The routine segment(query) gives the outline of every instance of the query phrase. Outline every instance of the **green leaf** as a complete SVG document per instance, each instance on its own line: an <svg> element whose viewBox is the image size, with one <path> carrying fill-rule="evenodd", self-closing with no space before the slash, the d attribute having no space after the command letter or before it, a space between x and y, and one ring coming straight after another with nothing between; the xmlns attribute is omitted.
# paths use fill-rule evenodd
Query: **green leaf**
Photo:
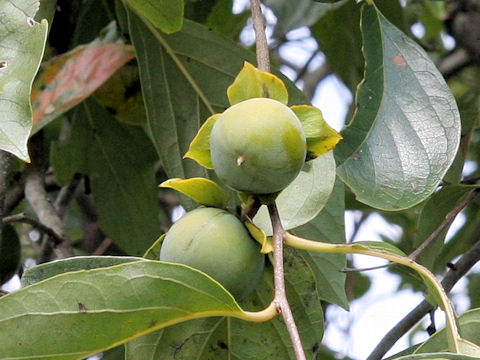
<svg viewBox="0 0 480 360"><path fill-rule="evenodd" d="M261 97L274 99L284 104L288 104L288 93L284 83L276 76L270 73L259 70L251 64L247 62L245 62L242 70L240 71L232 85L228 87L227 94L230 104L233 105L252 98L261 98Z"/></svg>
<svg viewBox="0 0 480 360"><path fill-rule="evenodd" d="M271 359L295 359L289 335L280 315L268 322L256 323L243 321L232 318L217 318L199 319L178 324L134 340L126 345L126 360L141 360L145 359L160 360L168 359L185 360L197 359L222 360L230 358L246 360ZM291 261L292 267L286 269L287 276L286 285L289 296L289 301L294 313L306 353L308 359L314 358L318 349L321 339L323 330L323 316L320 299L311 274L304 272L301 264L294 257ZM269 266L258 287L242 304L243 308L254 309L261 309L270 303L273 297L272 270Z"/></svg>
<svg viewBox="0 0 480 360"><path fill-rule="evenodd" d="M64 141L54 143L51 149L50 159L57 179L61 185L67 183L75 172L89 175L94 200L98 213L98 223L101 229L119 246L129 254L141 256L159 234L160 225L158 217L159 209L157 203L157 187L154 174L155 155L149 139L140 128L125 125L117 121L93 100L87 100L78 107L73 116L73 126L70 137Z"/></svg>
<svg viewBox="0 0 480 360"><path fill-rule="evenodd" d="M183 155L187 152L189 145L203 122L213 114L223 112L229 105L226 91L241 69L245 60L253 63L255 59L254 54L232 41L198 24L185 20L182 30L171 35L162 34L154 28L147 26L133 14L129 13L130 36L135 46L140 72L140 77L148 120L147 128L168 177L188 178L193 177L209 177L206 170L189 160L182 160ZM307 103L305 96L293 83L277 72L275 73L287 86L291 103Z"/></svg>
<svg viewBox="0 0 480 360"><path fill-rule="evenodd" d="M285 229L291 229L304 224L313 219L318 214L328 201L334 186L335 180L335 163L332 152L329 152L305 164L297 178L285 189L279 195L276 200L282 222ZM270 219L266 207L262 207L254 219L254 223L265 231L268 236L272 234Z"/></svg>
<svg viewBox="0 0 480 360"><path fill-rule="evenodd" d="M33 134L87 98L113 75L115 71L134 57L134 50L132 46L116 42L119 38L113 21L105 30L105 34L86 45L79 46L69 52L53 58L43 65L32 90L32 103L34 108L33 129Z"/></svg>
<svg viewBox="0 0 480 360"><path fill-rule="evenodd" d="M327 254L315 252L296 250L296 255L302 257L307 264L306 268L310 271L315 274L316 282L316 287L321 290L319 293L322 300L339 305L346 309L348 308L348 300L345 291L345 287L346 273L339 271L347 265L345 254ZM345 243L344 215L344 187L341 181L337 179L334 189L330 198L324 209L311 221L299 227L292 230L292 233L313 240L319 240L331 243Z"/></svg>
<svg viewBox="0 0 480 360"><path fill-rule="evenodd" d="M210 143L210 135L213 127L216 121L221 114L214 114L207 119L200 128L197 134L192 141L187 152L184 156L184 158L189 158L195 160L199 164L208 169L213 169L213 166L211 158Z"/></svg>
<svg viewBox="0 0 480 360"><path fill-rule="evenodd" d="M182 193L202 205L220 208L225 208L228 201L228 196L226 191L214 181L204 178L193 178L187 179L174 178L164 181L159 187L167 188L171 188Z"/></svg>
<svg viewBox="0 0 480 360"><path fill-rule="evenodd" d="M88 270L116 265L131 262L136 262L144 260L144 258L123 256L79 256L70 258L57 260L57 261L45 263L26 269L22 277L22 287L32 285L38 282L60 274L82 270Z"/></svg>
<svg viewBox="0 0 480 360"><path fill-rule="evenodd" d="M435 353L423 354L409 355L396 358L394 359L399 360L474 360L479 358L475 357L464 355L450 353L446 353L442 352L443 353Z"/></svg>
<svg viewBox="0 0 480 360"><path fill-rule="evenodd" d="M333 149L342 138L341 136L324 121L321 111L313 106L305 105L298 105L290 107L301 121L304 130L307 142L307 151L308 153L307 158L315 158Z"/></svg>
<svg viewBox="0 0 480 360"><path fill-rule="evenodd" d="M64 360L73 359L80 359L160 328L191 319L209 316L241 315L242 311L228 292L216 282L202 273L186 266L155 261L140 261L105 268L75 272L58 275L0 298L0 358L10 358L35 359L43 358ZM49 332L52 336L45 337L45 331Z"/></svg>
<svg viewBox="0 0 480 360"><path fill-rule="evenodd" d="M252 238L254 239L262 245L261 249L261 253L265 254L272 253L273 251L273 243L271 238L266 236L266 233L252 222L247 220L244 224L248 230Z"/></svg>
<svg viewBox="0 0 480 360"><path fill-rule="evenodd" d="M380 209L391 210L399 210L411 207L425 199L435 190L453 161L458 147L460 136L460 120L458 110L453 97L443 78L425 52L415 43L386 20L374 6L364 6L362 16L362 29L364 37L364 50L367 66L364 80L357 95L357 112L351 123L342 133L344 140L336 148L336 155L339 162L338 174L354 191L359 201Z"/></svg>
<svg viewBox="0 0 480 360"><path fill-rule="evenodd" d="M131 8L137 15L141 17L143 21L147 21L151 23L160 30L166 33L172 33L178 31L182 28L184 5L183 0L123 0L125 4Z"/></svg>
<svg viewBox="0 0 480 360"><path fill-rule="evenodd" d="M480 344L480 309L476 308L468 311L461 315L458 319L459 328L463 338L475 344ZM432 336L416 350L416 353L430 353L444 351L447 346L447 341L445 335L445 329L437 332Z"/></svg>
<svg viewBox="0 0 480 360"><path fill-rule="evenodd" d="M33 19L39 7L39 0L0 0L1 15L0 30L0 106L2 113L0 120L0 149L11 153L23 160L29 162L27 143L32 127L32 110L30 102L30 95L33 80L38 70L43 55L47 34L48 25L46 19L38 23Z"/></svg>
<svg viewBox="0 0 480 360"><path fill-rule="evenodd" d="M347 1L332 0L330 1L321 1L325 4L317 4L309 0L299 0L295 1L287 0L267 0L262 2L273 11L277 18L277 21L274 28L274 37L279 38L283 37L289 31L304 26L311 26L329 10L339 6Z"/></svg>
<svg viewBox="0 0 480 360"><path fill-rule="evenodd" d="M417 235L413 242L413 247L416 248L426 240L445 220L446 216L460 204L473 190L479 186L457 185L451 185L444 187L433 195L425 204L419 218L417 228ZM445 228L427 248L422 252L417 261L431 270L436 260L438 255L441 251L443 247L446 234L451 224L451 222ZM442 269L444 268L445 264L442 264Z"/></svg>
<svg viewBox="0 0 480 360"><path fill-rule="evenodd" d="M145 253L143 257L150 260L158 260L160 257L161 246L166 235L166 233L164 233L155 241Z"/></svg>

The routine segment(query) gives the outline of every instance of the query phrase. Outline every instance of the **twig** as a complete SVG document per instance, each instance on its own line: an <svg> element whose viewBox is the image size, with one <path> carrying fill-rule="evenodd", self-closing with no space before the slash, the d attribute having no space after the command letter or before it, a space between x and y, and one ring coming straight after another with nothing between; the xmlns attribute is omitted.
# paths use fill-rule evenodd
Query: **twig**
<svg viewBox="0 0 480 360"><path fill-rule="evenodd" d="M384 356L386 352L390 350L394 344L427 314L435 308L428 302L424 300L391 329L384 337L368 357L367 360L380 360ZM457 261L453 267L445 275L441 283L446 292L450 292L454 285L480 260L480 241L479 241Z"/></svg>
<svg viewBox="0 0 480 360"><path fill-rule="evenodd" d="M283 253L283 245L285 232L281 223L278 210L274 201L268 207L273 229L273 239L274 249L273 253L274 257L274 276L275 294L274 301L277 307L277 309L282 315L293 345L297 360L304 360L306 358L298 331L291 309L286 296L284 276Z"/></svg>
<svg viewBox="0 0 480 360"><path fill-rule="evenodd" d="M444 220L431 234L416 250L409 255L409 259L415 260L439 235L455 218L480 192L476 189L475 189L455 208L450 212L447 215Z"/></svg>
<svg viewBox="0 0 480 360"><path fill-rule="evenodd" d="M66 258L74 255L74 253L70 243L67 238L64 231L62 222L51 203L48 199L48 195L44 187L43 170L43 142L42 133L40 132L30 138L30 152L32 163L27 165L25 172L26 176L25 181L25 196L38 218L40 223L53 230L62 239L61 243L56 244L54 251L58 258Z"/></svg>
<svg viewBox="0 0 480 360"><path fill-rule="evenodd" d="M56 245L63 243L65 239L54 231L54 230L35 219L28 216L23 213L7 216L2 219L3 223L8 224L18 222L25 223L30 225L34 227L40 231L51 237Z"/></svg>
<svg viewBox="0 0 480 360"><path fill-rule="evenodd" d="M270 65L269 50L265 32L265 20L262 13L261 7L260 0L250 0L250 4L252 15L253 25L255 33L256 43L256 47L257 65L259 69L263 71L270 72Z"/></svg>
<svg viewBox="0 0 480 360"><path fill-rule="evenodd" d="M74 198L75 192L82 178L82 174L76 173L68 184L61 188L57 197L54 204L54 207L59 217L63 218L64 215L70 201Z"/></svg>
<svg viewBox="0 0 480 360"><path fill-rule="evenodd" d="M92 255L103 255L107 249L111 246L113 242L111 238L106 237L101 243L95 250Z"/></svg>

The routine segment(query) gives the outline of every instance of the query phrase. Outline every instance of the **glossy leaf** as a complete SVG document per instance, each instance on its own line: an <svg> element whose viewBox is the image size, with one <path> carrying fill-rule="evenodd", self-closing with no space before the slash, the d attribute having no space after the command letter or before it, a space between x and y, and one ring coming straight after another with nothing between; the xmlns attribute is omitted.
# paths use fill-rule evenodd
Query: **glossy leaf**
<svg viewBox="0 0 480 360"><path fill-rule="evenodd" d="M22 160L30 162L27 147L27 143L32 127L32 110L30 102L30 95L33 80L38 70L43 55L48 25L46 19L38 23L33 19L39 7L39 0L0 0L1 15L0 30L0 106L2 113L0 120L0 149L11 153Z"/></svg>
<svg viewBox="0 0 480 360"><path fill-rule="evenodd" d="M336 156L340 164L338 172L343 181L350 186L356 195L358 200L376 208L394 210L409 208L425 199L434 191L453 161L458 147L460 135L460 117L454 99L441 75L422 49L385 19L374 6L364 6L362 17L362 28L364 39L364 50L367 66L365 77L357 96L357 112L351 123L342 133L344 139L336 149Z"/></svg>
<svg viewBox="0 0 480 360"><path fill-rule="evenodd" d="M115 34L115 28L110 27L106 35L87 45L80 46L67 53L54 58L42 66L41 71L35 83L35 87L32 93L32 101L34 109L34 133L56 118L84 100L103 84L116 70L134 57L134 50L132 46L109 41Z"/></svg>
<svg viewBox="0 0 480 360"><path fill-rule="evenodd" d="M105 268L61 274L0 298L0 358L10 358L35 359L44 358L64 360L85 358L90 355L109 348L151 331L185 320L207 316L232 315L239 315L242 311L228 292L216 282L202 273L185 266L154 261L140 261ZM45 331L49 332L51 336L45 337ZM38 346L41 340L42 346Z"/></svg>
<svg viewBox="0 0 480 360"><path fill-rule="evenodd" d="M125 4L130 7L133 11L145 21L151 22L157 28L166 33L172 33L180 30L183 23L183 18L184 4L183 0L124 0Z"/></svg>
<svg viewBox="0 0 480 360"><path fill-rule="evenodd" d="M321 299L334 304L341 306L346 309L348 308L348 300L345 291L345 283L346 277L345 273L339 271L347 265L345 254L327 254L316 252L295 250L296 256L300 256L306 263L304 270L315 274L315 278ZM344 214L344 187L341 181L337 180L331 196L328 202L322 211L311 221L291 231L295 234L312 240L325 241L331 243L345 243Z"/></svg>
<svg viewBox="0 0 480 360"><path fill-rule="evenodd" d="M205 178L193 178L187 179L174 178L164 181L160 186L160 187L173 189L182 193L202 205L220 208L225 208L227 204L228 198L227 192L223 188L213 181Z"/></svg>
<svg viewBox="0 0 480 360"><path fill-rule="evenodd" d="M268 359L282 359L296 360L287 330L280 315L270 321L259 323L248 322L235 319L217 318L199 319L175 325L134 340L126 345L126 360L141 360L146 359L159 360L175 358L177 360L201 359L220 360L231 358L246 360L257 360L261 354L268 354ZM323 316L320 300L318 296L319 290L315 288L311 274L305 271L294 256L291 260L291 266L286 271L286 285L289 296L289 301L294 313L306 353L308 358L314 358L321 340L323 329ZM273 297L272 269L268 267L257 289L241 304L243 308L260 310L270 303Z"/></svg>
<svg viewBox="0 0 480 360"><path fill-rule="evenodd" d="M332 152L323 155L305 164L297 178L285 189L281 193L276 200L282 222L285 229L291 229L304 224L313 219L320 212L327 202L332 192L335 181L335 163ZM270 219L266 207L262 207L254 219L254 223L264 230L268 236L272 234Z"/></svg>
<svg viewBox="0 0 480 360"><path fill-rule="evenodd" d="M210 137L211 131L216 121L221 114L214 114L207 119L200 128L198 132L190 144L189 148L187 152L184 156L184 158L189 158L195 160L199 164L208 169L213 169L213 166L211 158L210 143Z"/></svg>
<svg viewBox="0 0 480 360"><path fill-rule="evenodd" d="M203 122L213 114L223 112L229 105L226 91L242 68L244 60L254 63L254 55L246 49L201 25L185 20L182 30L171 35L162 34L154 28L149 27L133 14L129 13L130 36L135 45L148 121L147 128L156 148L160 159L168 177L188 178L193 177L209 177L206 171L189 159L181 160ZM286 78L276 73L286 83L291 103L307 103L305 96Z"/></svg>
<svg viewBox="0 0 480 360"><path fill-rule="evenodd" d="M129 254L141 256L161 232L158 216L157 189L154 173L155 154L150 141L141 128L123 125L117 121L104 109L93 100L87 100L77 108L73 116L73 125L70 137L51 146L50 158L56 177L60 184L66 184L75 173L87 174L90 180L92 191L98 214L98 225L116 244Z"/></svg>
<svg viewBox="0 0 480 360"><path fill-rule="evenodd" d="M293 106L291 108L300 120L304 130L307 142L307 150L308 154L307 157L312 159L321 155L333 149L342 138L341 136L324 121L321 111L313 106L305 105L299 105Z"/></svg>
<svg viewBox="0 0 480 360"><path fill-rule="evenodd" d="M259 70L251 64L245 61L243 68L236 77L232 85L228 87L227 94L230 104L233 105L252 98L270 98L278 101L284 104L288 104L288 92L283 82L276 76L270 73Z"/></svg>
<svg viewBox="0 0 480 360"><path fill-rule="evenodd" d="M273 243L271 238L266 236L265 232L257 226L252 222L251 221L247 221L244 223L250 234L252 238L253 238L262 245L261 249L261 253L265 254L272 253L273 251Z"/></svg>
<svg viewBox="0 0 480 360"><path fill-rule="evenodd" d="M68 272L72 272L82 270L88 270L116 265L131 262L136 262L144 260L144 259L136 257L120 256L79 256L45 263L32 267L26 269L22 277L22 288L54 276Z"/></svg>

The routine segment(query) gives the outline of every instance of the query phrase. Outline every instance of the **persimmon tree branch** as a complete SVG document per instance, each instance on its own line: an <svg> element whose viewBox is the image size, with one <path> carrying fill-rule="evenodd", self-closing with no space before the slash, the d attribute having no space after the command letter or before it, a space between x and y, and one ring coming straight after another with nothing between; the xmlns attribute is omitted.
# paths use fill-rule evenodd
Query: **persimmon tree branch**
<svg viewBox="0 0 480 360"><path fill-rule="evenodd" d="M291 339L297 359L302 360L306 359L306 358L298 331L286 294L284 276L283 253L284 236L285 232L281 223L278 210L274 201L268 207L269 212L272 224L273 232L274 262L273 266L274 270L274 282L275 292L274 301L277 307L277 309L282 315Z"/></svg>
<svg viewBox="0 0 480 360"><path fill-rule="evenodd" d="M47 235L51 237L55 245L56 244L61 244L66 240L58 234L52 229L33 218L28 216L23 213L13 214L15 215L6 216L2 218L3 223L8 224L18 222L25 223L30 225Z"/></svg>
<svg viewBox="0 0 480 360"><path fill-rule="evenodd" d="M61 243L55 244L54 249L55 255L59 258L66 258L74 255L73 250L65 234L62 222L51 202L49 201L47 192L44 186L43 153L43 139L40 132L30 139L30 148L32 163L27 164L25 172L26 173L25 184L25 196L41 223L59 235L63 240Z"/></svg>
<svg viewBox="0 0 480 360"><path fill-rule="evenodd" d="M257 63L258 69L263 71L270 72L270 63L269 50L265 30L265 21L264 17L262 13L260 0L250 0L250 6L252 14L252 18L256 41L256 49Z"/></svg>
<svg viewBox="0 0 480 360"><path fill-rule="evenodd" d="M475 198L480 192L476 189L469 194L461 203L450 212L447 215L440 225L436 228L426 240L413 252L409 256L410 259L415 260L439 235L455 218L471 201L475 199Z"/></svg>

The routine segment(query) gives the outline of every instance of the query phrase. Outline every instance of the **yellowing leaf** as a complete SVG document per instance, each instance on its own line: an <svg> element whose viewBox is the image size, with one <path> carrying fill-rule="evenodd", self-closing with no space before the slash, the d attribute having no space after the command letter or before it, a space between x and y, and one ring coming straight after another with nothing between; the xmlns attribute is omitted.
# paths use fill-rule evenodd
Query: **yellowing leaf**
<svg viewBox="0 0 480 360"><path fill-rule="evenodd" d="M247 221L244 223L252 237L253 238L262 245L261 252L261 253L266 254L273 252L273 244L272 239L267 237L265 232L250 221Z"/></svg>
<svg viewBox="0 0 480 360"><path fill-rule="evenodd" d="M307 146L308 158L309 160L317 157L333 149L342 138L343 137L332 128L324 121L321 111L313 106L305 105L298 105L290 107L295 113L302 123L307 141Z"/></svg>
<svg viewBox="0 0 480 360"><path fill-rule="evenodd" d="M225 208L228 200L228 196L225 190L213 181L205 178L191 178L189 179L173 178L161 183L159 187L167 188L171 188L182 193L202 205L220 208Z"/></svg>
<svg viewBox="0 0 480 360"><path fill-rule="evenodd" d="M259 70L249 63L245 61L243 69L239 73L232 84L227 90L227 95L231 105L253 98L258 98L262 97L274 99L284 104L288 104L288 92L284 83L276 76L270 73Z"/></svg>
<svg viewBox="0 0 480 360"><path fill-rule="evenodd" d="M190 144L189 149L183 158L189 158L195 160L199 164L209 169L213 169L213 165L211 160L210 147L210 134L212 129L215 122L221 114L214 114L207 119L201 127L196 135Z"/></svg>

